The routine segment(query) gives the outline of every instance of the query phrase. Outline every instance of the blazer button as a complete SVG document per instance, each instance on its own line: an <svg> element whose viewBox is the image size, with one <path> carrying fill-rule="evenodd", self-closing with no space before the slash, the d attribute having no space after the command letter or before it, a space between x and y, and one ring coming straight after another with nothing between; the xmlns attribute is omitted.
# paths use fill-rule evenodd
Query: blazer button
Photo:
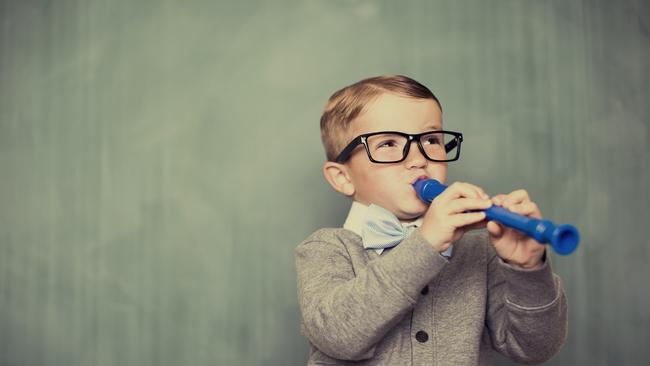
<svg viewBox="0 0 650 366"><path fill-rule="evenodd" d="M428 334L424 331L418 331L415 336L416 340L421 343L423 343L427 342L428 338Z"/></svg>
<svg viewBox="0 0 650 366"><path fill-rule="evenodd" d="M421 294L424 295L426 295L427 294L429 290L428 285L426 286L421 290Z"/></svg>

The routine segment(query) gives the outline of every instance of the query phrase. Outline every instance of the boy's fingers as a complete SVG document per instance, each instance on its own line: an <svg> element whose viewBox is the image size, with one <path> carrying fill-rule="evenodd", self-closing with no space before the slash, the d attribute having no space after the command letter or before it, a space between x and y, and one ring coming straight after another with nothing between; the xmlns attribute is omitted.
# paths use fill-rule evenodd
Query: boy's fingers
<svg viewBox="0 0 650 366"><path fill-rule="evenodd" d="M475 189L476 193L478 198L488 199L489 197L489 196L481 187L474 185L472 185L470 184L471 187Z"/></svg>
<svg viewBox="0 0 650 366"><path fill-rule="evenodd" d="M449 205L449 214L455 214L460 213L471 210L484 210L490 207L492 203L489 199L467 198L461 198L451 202Z"/></svg>
<svg viewBox="0 0 650 366"><path fill-rule="evenodd" d="M494 236L498 237L502 235L503 229L501 225L494 221L489 221L486 227L489 233L493 236Z"/></svg>
<svg viewBox="0 0 650 366"><path fill-rule="evenodd" d="M471 184L462 182L455 182L446 189L441 195L445 195L447 199L451 200L451 199L463 197L472 198L481 198L484 193L481 188ZM444 194L447 193L447 195Z"/></svg>
<svg viewBox="0 0 650 366"><path fill-rule="evenodd" d="M481 198L489 198L489 197L486 193L481 187L471 184L467 183L471 189L472 188L475 192L476 196L474 197Z"/></svg>
<svg viewBox="0 0 650 366"><path fill-rule="evenodd" d="M503 205L503 202L506 196L504 194L500 194L493 197L492 198L492 202L493 200L494 204L501 206Z"/></svg>
<svg viewBox="0 0 650 366"><path fill-rule="evenodd" d="M460 228L469 225L482 221L485 217L485 213L481 211L482 212L477 212L460 214L451 216L449 220L452 226L456 228Z"/></svg>
<svg viewBox="0 0 650 366"><path fill-rule="evenodd" d="M450 191L449 199L464 197L472 198L477 197L475 189L468 183L460 182L454 182L449 188L445 190L445 192Z"/></svg>
<svg viewBox="0 0 650 366"><path fill-rule="evenodd" d="M530 201L529 201L514 205L508 209L515 213L526 216L537 217L537 218L541 217L541 212L540 214L539 209L535 203Z"/></svg>
<svg viewBox="0 0 650 366"><path fill-rule="evenodd" d="M515 204L526 201L529 201L530 199L529 195L527 191L523 189L520 189L513 191L509 194L507 196L504 202L505 205L510 204Z"/></svg>
<svg viewBox="0 0 650 366"><path fill-rule="evenodd" d="M524 202L515 206L517 210L518 213L523 214L527 214L532 213L534 208L532 203L530 202Z"/></svg>

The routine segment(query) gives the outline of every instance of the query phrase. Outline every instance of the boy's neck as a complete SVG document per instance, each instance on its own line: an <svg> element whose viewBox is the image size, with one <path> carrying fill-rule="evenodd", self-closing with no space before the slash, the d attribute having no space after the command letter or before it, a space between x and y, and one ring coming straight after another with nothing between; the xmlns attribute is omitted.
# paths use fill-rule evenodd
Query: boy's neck
<svg viewBox="0 0 650 366"><path fill-rule="evenodd" d="M403 225L408 225L413 223L417 221L421 221L422 220L422 216L417 216L419 217L408 219L402 219L398 218L399 222ZM354 200L352 200L353 206L359 206L355 208L355 211L361 209L359 208L367 209L368 206L369 208L369 204L367 204Z"/></svg>

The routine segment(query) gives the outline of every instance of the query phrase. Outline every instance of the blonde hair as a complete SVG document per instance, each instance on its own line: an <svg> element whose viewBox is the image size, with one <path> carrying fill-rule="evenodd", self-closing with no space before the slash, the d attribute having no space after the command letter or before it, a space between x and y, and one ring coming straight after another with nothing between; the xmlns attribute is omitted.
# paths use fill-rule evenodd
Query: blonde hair
<svg viewBox="0 0 650 366"><path fill-rule="evenodd" d="M328 161L335 161L337 156L351 137L349 133L351 122L364 112L366 106L381 94L387 92L419 99L433 99L442 108L438 99L427 87L408 77L400 75L385 75L365 79L336 91L329 99L320 120L321 138Z"/></svg>

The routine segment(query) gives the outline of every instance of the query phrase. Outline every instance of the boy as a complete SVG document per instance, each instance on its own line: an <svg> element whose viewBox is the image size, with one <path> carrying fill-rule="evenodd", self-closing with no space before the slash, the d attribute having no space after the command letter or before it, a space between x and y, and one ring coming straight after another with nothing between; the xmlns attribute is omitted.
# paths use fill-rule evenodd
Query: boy
<svg viewBox="0 0 650 366"><path fill-rule="evenodd" d="M298 284L298 296L303 319L301 331L310 340L311 350L308 364L411 365L491 365L493 349L519 362L536 363L550 359L563 346L567 331L567 312L566 299L559 277L553 274L544 246L523 234L492 221L486 222L483 210L494 204L526 216L541 218L541 213L524 189L490 198L478 185L454 182L428 206L418 198L412 185L418 178L432 178L444 183L447 171L447 163L458 159L463 134L443 130L441 104L428 88L405 76L383 76L362 80L332 94L321 118L321 134L327 157L323 170L326 179L335 190L353 199L353 203L343 227L317 230L295 249Z"/></svg>

